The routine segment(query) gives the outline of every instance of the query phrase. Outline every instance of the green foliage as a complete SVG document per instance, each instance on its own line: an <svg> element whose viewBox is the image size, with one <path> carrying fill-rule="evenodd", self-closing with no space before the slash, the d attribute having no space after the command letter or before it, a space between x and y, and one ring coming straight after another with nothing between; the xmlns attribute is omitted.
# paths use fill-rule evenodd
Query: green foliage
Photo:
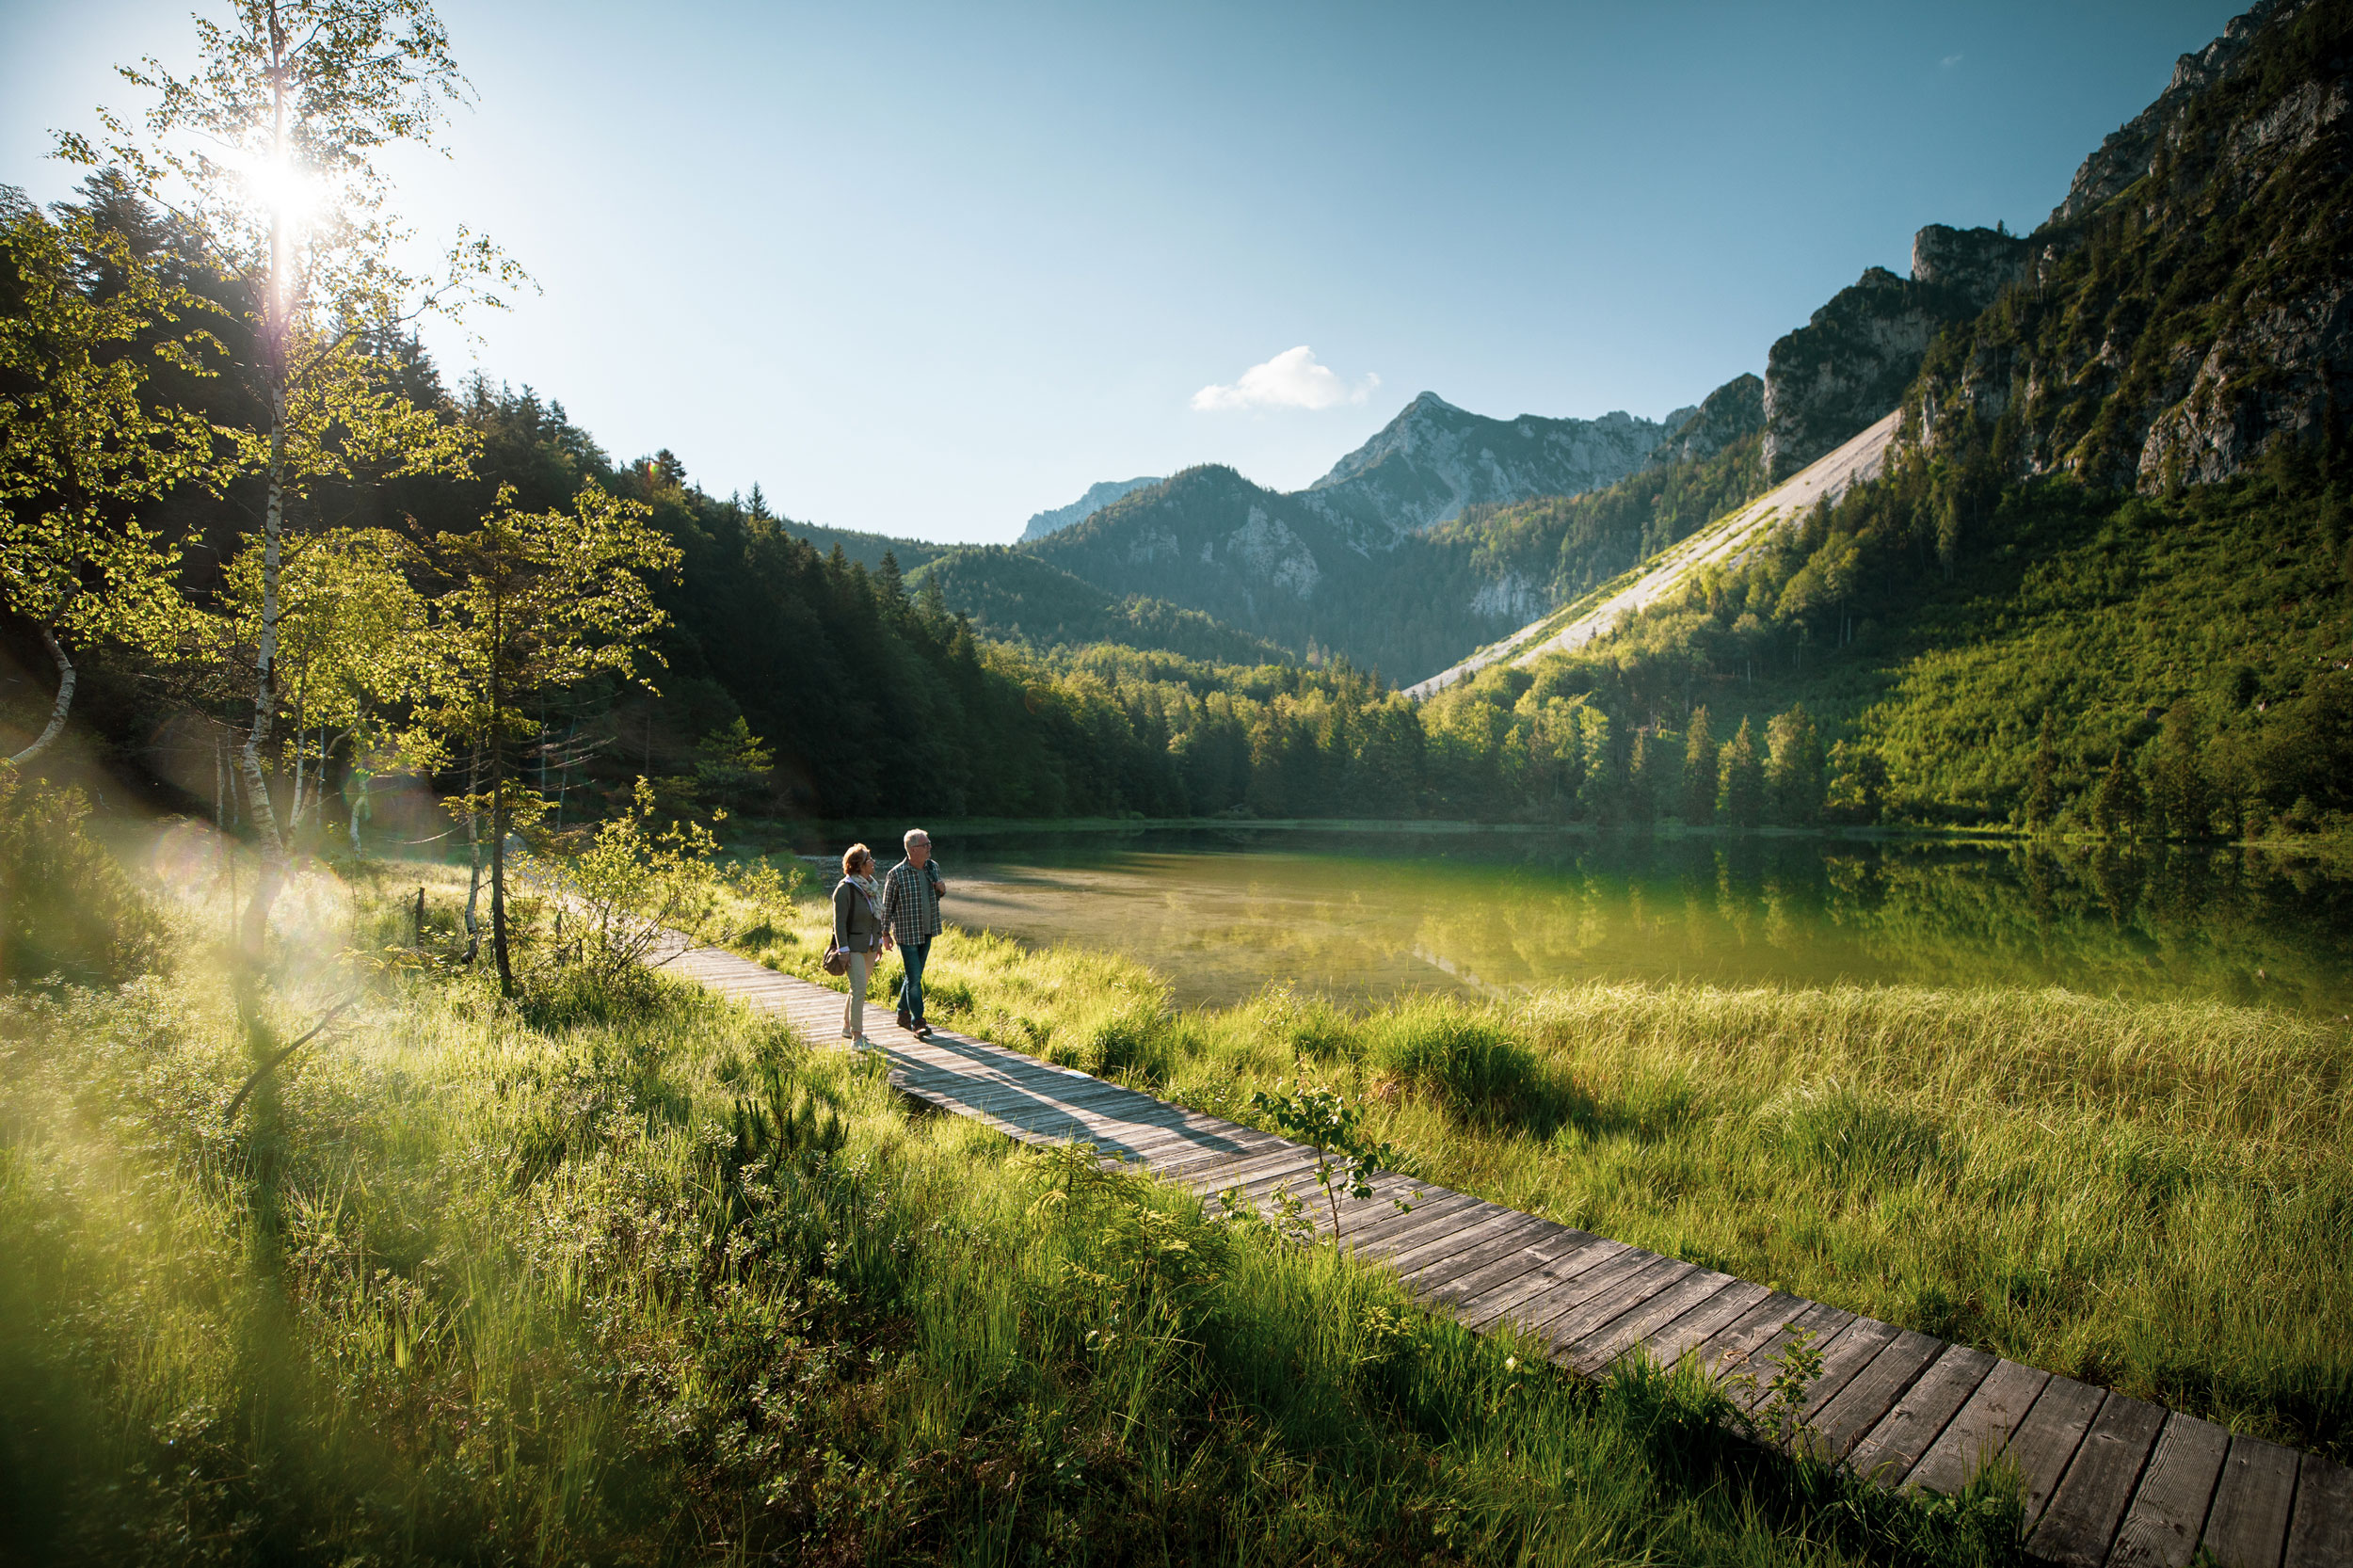
<svg viewBox="0 0 2353 1568"><path fill-rule="evenodd" d="M40 628L58 664L61 684L53 718L19 760L54 741L71 705L74 673L57 640L114 639L152 651L172 647L185 619L173 551L157 531L136 520L131 510L181 484L215 478L211 432L200 417L147 395L152 364L193 373L211 336L190 321L207 303L170 279L89 204L60 204L54 221L11 190L0 189L0 604Z"/></svg>
<svg viewBox="0 0 2353 1568"><path fill-rule="evenodd" d="M1732 743L1721 752L1717 813L1723 821L1736 827L1753 828L1762 821L1766 801L1766 779L1764 762L1759 757L1750 721L1744 718Z"/></svg>
<svg viewBox="0 0 2353 1568"><path fill-rule="evenodd" d="M245 1068L232 1008L201 966L122 991L0 1000L0 1244L14 1266L0 1271L0 1505L13 1546L43 1561L464 1560L488 1553L571 1561L662 1561L680 1555L681 1516L728 1519L728 1551L759 1560L953 1560L973 1554L1073 1560L1588 1561L1593 1542L1660 1560L1806 1563L1879 1553L1940 1522L1738 1457L1716 1426L1723 1405L1687 1379L1583 1387L1527 1353L1418 1312L1397 1286L1325 1249L1284 1249L1208 1219L1190 1196L1097 1167L1079 1150L1025 1155L968 1122L907 1117L877 1073L680 987L657 1010L587 1010L549 1030L497 1006L478 976L444 969L392 977L366 1000L367 1050L302 1057L277 1090L284 1116L307 1134L277 1149L245 1133L224 1145L217 1109ZM407 929L406 909L366 904L343 916L358 947ZM1912 1560L1972 1561L1950 1544Z"/></svg>
<svg viewBox="0 0 2353 1568"><path fill-rule="evenodd" d="M55 975L79 984L118 985L157 969L166 960L167 925L147 896L85 827L89 807L80 792L25 779L12 768L0 763L0 979L11 984L37 983Z"/></svg>
<svg viewBox="0 0 2353 1568"><path fill-rule="evenodd" d="M746 803L767 793L775 762L774 753L752 730L740 713L728 728L709 732L696 746L696 776L698 792L704 799L726 810L741 810Z"/></svg>
<svg viewBox="0 0 2353 1568"><path fill-rule="evenodd" d="M710 929L721 906L723 877L714 858L718 846L709 828L697 823L663 820L649 784L640 778L632 806L600 825L584 848L572 855L533 856L523 866L526 874L545 886L555 904L546 939L555 969L576 967L599 986L622 986L634 981L643 967L673 940L672 933L700 934ZM746 883L743 897L788 899L791 888L770 869L764 867Z"/></svg>
<svg viewBox="0 0 2353 1568"><path fill-rule="evenodd" d="M916 576L920 589L936 585L945 607L968 616L982 634L1025 645L1037 653L1105 644L1161 651L1211 664L1251 665L1289 662L1284 651L1269 641L1233 630L1201 612L1134 594L1121 600L1021 550L992 546L957 549L936 557Z"/></svg>
<svg viewBox="0 0 2353 1568"><path fill-rule="evenodd" d="M1272 1092L1256 1091L1251 1105L1270 1121L1275 1129L1315 1147L1321 1157L1311 1174L1326 1196L1336 1245L1343 1233L1337 1199L1342 1192L1361 1202L1374 1197L1374 1178L1405 1163L1399 1150L1371 1136L1364 1125L1363 1107L1329 1085L1306 1086L1289 1092L1279 1080ZM1399 1212L1410 1211L1414 1199L1411 1194L1391 1197Z"/></svg>

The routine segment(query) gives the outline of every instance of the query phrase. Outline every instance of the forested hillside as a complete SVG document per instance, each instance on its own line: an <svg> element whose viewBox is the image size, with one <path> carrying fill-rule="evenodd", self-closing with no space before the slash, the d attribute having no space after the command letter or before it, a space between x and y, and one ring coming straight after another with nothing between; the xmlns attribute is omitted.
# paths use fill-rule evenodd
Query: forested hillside
<svg viewBox="0 0 2353 1568"><path fill-rule="evenodd" d="M1270 643L1226 627L1204 614L1137 595L1118 600L1089 584L1017 550L992 546L952 549L938 555L907 581L920 592L935 584L947 607L969 617L981 635L1024 644L1038 651L1108 644L1163 651L1205 662L1250 664L1290 662L1290 654Z"/></svg>
<svg viewBox="0 0 2353 1568"><path fill-rule="evenodd" d="M1432 704L1433 733L1532 733L1544 703L1580 702L1657 735L1660 754L1691 752L1682 732L1708 707L1720 741L1728 716L1803 707L1831 744L1823 807L1833 819L1990 823L2193 837L2314 824L2353 809L2353 479L2341 391L2353 384L2353 336L2342 328L2353 73L2353 6L2274 4L2183 67L2169 97L2087 164L2075 195L2031 241L2031 275L1929 345L1890 470L1582 650L1531 671L1494 672Z"/></svg>
<svg viewBox="0 0 2353 1568"><path fill-rule="evenodd" d="M2025 249L2024 277L1928 345L1888 470L1577 653L1529 670L1493 669L1417 708L1391 690L1677 540L1762 488L1757 378L1728 383L1632 474L1593 493L1474 510L1430 533L1374 526L1321 490L1276 495L1219 466L1188 470L1022 550L957 550L807 528L775 516L765 496L712 498L669 452L616 463L552 401L478 379L450 390L411 341L368 343L368 385L434 463L348 458L292 516L290 580L328 606L351 584L419 584L498 506L554 511L588 491L639 504L679 560L651 588L665 617L641 684L607 673L550 685L519 718L534 780L561 817L651 777L673 807L790 813L1397 815L1584 822L1986 823L2191 836L2325 823L2353 808L2353 476L2342 408L2353 392L2353 335L2343 325L2353 4L2272 3L2183 68L2167 98L2090 160L2054 222L2028 238L1939 231L1942 245ZM212 630L56 623L79 675L77 745L199 799L223 789L218 737L245 722L251 478L97 508L126 539L131 516L175 550L173 572ZM303 660L331 664L331 637L285 648L287 706L268 765L334 782L406 767L398 739L426 696L309 697ZM229 297L165 222L101 175L66 212L200 295ZM0 719L12 747L39 729L58 688L39 621L12 596ZM195 375L164 361L139 392L153 408L251 428L236 378ZM57 264L85 303L103 303L122 274L96 251ZM17 200L5 212L19 250L56 226ZM1106 585L1147 568L1183 604ZM464 783L462 755L434 761L443 793ZM161 328L106 349L120 360L153 347ZM249 354L230 312L216 352Z"/></svg>

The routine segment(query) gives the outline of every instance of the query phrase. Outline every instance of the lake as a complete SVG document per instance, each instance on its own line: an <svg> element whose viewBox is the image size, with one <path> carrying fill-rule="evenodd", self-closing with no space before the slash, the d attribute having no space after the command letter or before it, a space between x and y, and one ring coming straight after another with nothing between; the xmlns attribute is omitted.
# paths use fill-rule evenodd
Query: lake
<svg viewBox="0 0 2353 1568"><path fill-rule="evenodd" d="M1598 980L1816 986L1833 983L2048 985L2137 998L2209 997L2329 1016L2353 1014L2353 883L2325 875L2311 861L2247 850L2168 851L2132 856L2003 846L1785 836L1657 838L1552 833L1394 834L1206 830L941 837L937 854L952 883L949 918L1035 944L1080 942L1144 961L1169 978L1181 1003L1229 1003L1273 979L1355 1002L1422 987L1498 995L1529 986Z"/></svg>

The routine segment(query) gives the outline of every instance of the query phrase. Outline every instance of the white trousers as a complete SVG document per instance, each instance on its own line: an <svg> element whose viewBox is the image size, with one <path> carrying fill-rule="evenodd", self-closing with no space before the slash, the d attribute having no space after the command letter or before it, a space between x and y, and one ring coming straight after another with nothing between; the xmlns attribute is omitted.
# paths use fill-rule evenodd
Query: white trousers
<svg viewBox="0 0 2353 1568"><path fill-rule="evenodd" d="M849 955L848 992L844 1007L842 1038L854 1040L864 1036L863 1018L869 984L873 970L881 956L878 951L869 950L864 952L852 951Z"/></svg>

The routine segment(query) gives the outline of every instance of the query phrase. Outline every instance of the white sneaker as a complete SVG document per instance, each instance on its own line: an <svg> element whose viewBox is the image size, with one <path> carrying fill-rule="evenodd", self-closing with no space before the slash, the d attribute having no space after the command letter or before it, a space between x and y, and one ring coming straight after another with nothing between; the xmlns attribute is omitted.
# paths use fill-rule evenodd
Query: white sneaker
<svg viewBox="0 0 2353 1568"><path fill-rule="evenodd" d="M853 1042L853 1049L860 1052L871 1051L876 1048L872 1042L867 1037L860 1035L855 1038Z"/></svg>

